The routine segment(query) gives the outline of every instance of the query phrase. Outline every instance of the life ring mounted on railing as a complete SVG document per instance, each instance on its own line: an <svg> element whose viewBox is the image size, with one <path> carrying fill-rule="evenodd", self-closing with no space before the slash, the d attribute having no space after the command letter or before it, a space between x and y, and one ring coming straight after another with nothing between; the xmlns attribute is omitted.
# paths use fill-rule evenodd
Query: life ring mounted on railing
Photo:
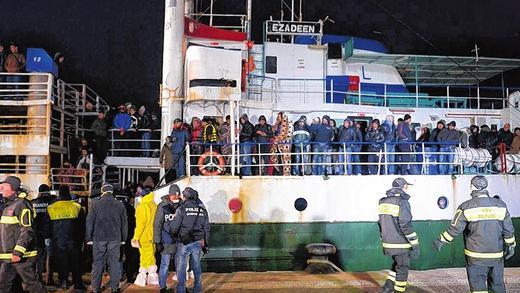
<svg viewBox="0 0 520 293"><path fill-rule="evenodd" d="M207 151L200 156L198 160L198 168L201 175L206 176L215 176L223 174L225 171L225 161L223 157L219 153L215 151Z"/></svg>

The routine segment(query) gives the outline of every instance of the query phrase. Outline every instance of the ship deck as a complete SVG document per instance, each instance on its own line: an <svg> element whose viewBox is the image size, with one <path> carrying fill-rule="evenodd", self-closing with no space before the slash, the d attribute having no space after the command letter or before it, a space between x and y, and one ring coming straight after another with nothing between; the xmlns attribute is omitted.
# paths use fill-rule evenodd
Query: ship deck
<svg viewBox="0 0 520 293"><path fill-rule="evenodd" d="M366 292L371 293L380 292L380 289L386 278L385 272L378 271L376 272L360 272L354 273L350 272L320 275L313 275L302 272L247 272L225 273L203 273L203 280L204 292L225 293L237 292L244 293L275 293L296 292L300 293L317 292ZM411 293L442 292L448 293L469 292L465 268L450 268L422 271L411 271L409 277L409 286L407 292ZM520 268L506 268L505 275L505 281L508 292L520 292ZM158 292L158 287L150 286L143 288L125 283L122 287L122 292ZM170 277L169 287L174 285ZM110 292L107 286L103 292ZM191 279L188 284L192 284Z"/></svg>

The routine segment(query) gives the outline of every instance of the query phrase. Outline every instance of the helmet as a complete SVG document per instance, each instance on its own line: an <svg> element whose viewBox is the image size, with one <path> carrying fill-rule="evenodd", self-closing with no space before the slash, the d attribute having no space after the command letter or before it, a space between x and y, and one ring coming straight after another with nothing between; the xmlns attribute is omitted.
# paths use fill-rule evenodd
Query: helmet
<svg viewBox="0 0 520 293"><path fill-rule="evenodd" d="M483 190L487 188L488 184L488 182L485 176L479 175L475 176L471 179L471 185L475 187L478 190Z"/></svg>

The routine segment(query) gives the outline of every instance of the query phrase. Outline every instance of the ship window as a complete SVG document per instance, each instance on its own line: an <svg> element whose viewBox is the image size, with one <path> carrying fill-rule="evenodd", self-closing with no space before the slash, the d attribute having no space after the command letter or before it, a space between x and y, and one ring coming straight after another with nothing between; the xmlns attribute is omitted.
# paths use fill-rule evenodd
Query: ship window
<svg viewBox="0 0 520 293"><path fill-rule="evenodd" d="M448 203L449 203L447 198L444 196L442 196L438 198L437 203L439 208L442 209L446 209L448 207Z"/></svg>
<svg viewBox="0 0 520 293"><path fill-rule="evenodd" d="M271 74L276 74L277 72L277 57L275 56L266 56L266 67L265 72Z"/></svg>
<svg viewBox="0 0 520 293"><path fill-rule="evenodd" d="M294 206L297 211L304 211L307 207L308 203L307 203L306 199L303 198L299 198L295 200Z"/></svg>

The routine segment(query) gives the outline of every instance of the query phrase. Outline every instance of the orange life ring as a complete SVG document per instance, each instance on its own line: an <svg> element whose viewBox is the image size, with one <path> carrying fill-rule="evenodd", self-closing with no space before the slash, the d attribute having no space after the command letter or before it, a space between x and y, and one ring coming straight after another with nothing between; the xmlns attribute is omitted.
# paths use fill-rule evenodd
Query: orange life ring
<svg viewBox="0 0 520 293"><path fill-rule="evenodd" d="M225 170L225 161L223 157L219 153L215 151L207 151L200 156L198 160L198 168L200 173L204 176L212 176L221 175Z"/></svg>
<svg viewBox="0 0 520 293"><path fill-rule="evenodd" d="M256 69L256 65L255 65L253 56L249 56L248 65L247 63L248 67L248 71L250 72L252 72Z"/></svg>

